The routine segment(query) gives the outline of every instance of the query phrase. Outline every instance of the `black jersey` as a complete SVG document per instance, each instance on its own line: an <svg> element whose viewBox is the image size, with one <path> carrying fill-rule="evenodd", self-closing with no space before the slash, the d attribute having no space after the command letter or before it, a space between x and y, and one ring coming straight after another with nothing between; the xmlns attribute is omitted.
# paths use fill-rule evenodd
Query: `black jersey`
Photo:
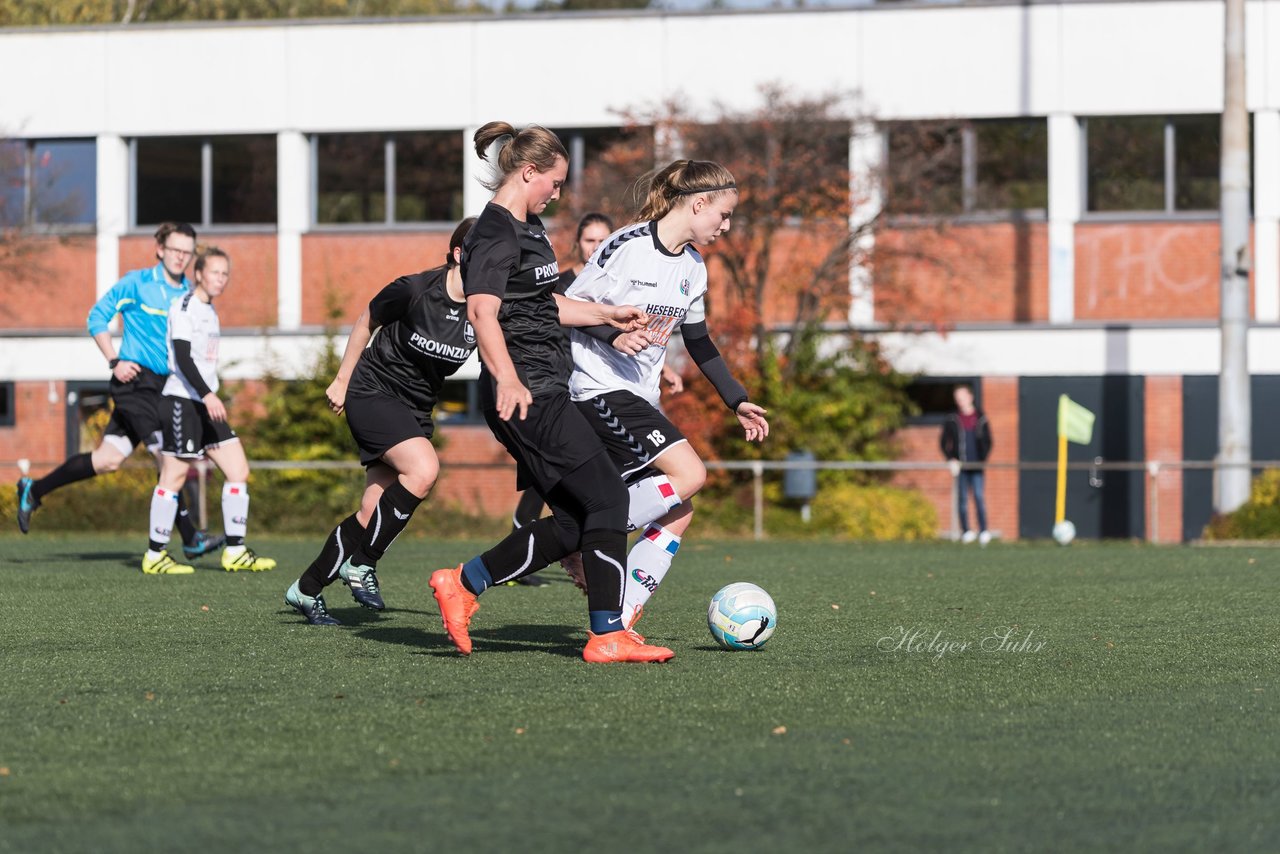
<svg viewBox="0 0 1280 854"><path fill-rule="evenodd" d="M464 241L461 266L466 295L489 294L503 299L498 316L510 357L532 393L554 388L566 388L572 364L568 335L559 322L559 312L553 293L560 274L554 251L540 220L531 213L527 222L518 221L507 209L490 202L479 217Z"/></svg>
<svg viewBox="0 0 1280 854"><path fill-rule="evenodd" d="M382 327L359 359L348 388L349 396L390 395L403 401L418 411L429 414L436 403L443 382L466 362L476 347L474 331L467 319L466 305L450 299L445 286L447 267L442 266L418 274L402 277L383 288L369 304L371 323Z"/></svg>

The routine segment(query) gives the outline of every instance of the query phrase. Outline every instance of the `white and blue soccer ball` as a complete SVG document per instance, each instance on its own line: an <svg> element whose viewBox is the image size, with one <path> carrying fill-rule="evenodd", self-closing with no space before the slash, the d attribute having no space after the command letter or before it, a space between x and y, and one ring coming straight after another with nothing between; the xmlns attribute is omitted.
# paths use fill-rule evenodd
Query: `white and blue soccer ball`
<svg viewBox="0 0 1280 854"><path fill-rule="evenodd" d="M733 650L759 649L774 633L777 623L777 609L770 595L757 585L744 582L729 584L717 592L710 602L708 613L708 623L711 634L723 647Z"/></svg>

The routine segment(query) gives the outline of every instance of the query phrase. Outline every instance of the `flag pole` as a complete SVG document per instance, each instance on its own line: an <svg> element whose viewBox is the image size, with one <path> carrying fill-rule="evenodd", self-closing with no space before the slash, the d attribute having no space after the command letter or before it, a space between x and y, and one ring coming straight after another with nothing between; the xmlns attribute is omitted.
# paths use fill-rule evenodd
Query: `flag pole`
<svg viewBox="0 0 1280 854"><path fill-rule="evenodd" d="M1066 478L1068 444L1066 425L1068 398L1065 394L1059 396L1059 404L1057 424L1058 442L1058 455L1055 518L1055 526L1065 520Z"/></svg>

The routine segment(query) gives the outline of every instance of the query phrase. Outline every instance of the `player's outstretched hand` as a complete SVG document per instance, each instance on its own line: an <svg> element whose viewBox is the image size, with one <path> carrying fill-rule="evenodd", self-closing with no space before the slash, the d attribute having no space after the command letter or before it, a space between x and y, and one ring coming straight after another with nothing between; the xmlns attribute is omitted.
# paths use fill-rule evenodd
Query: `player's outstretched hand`
<svg viewBox="0 0 1280 854"><path fill-rule="evenodd" d="M744 402L738 406L735 413L744 430L746 441L762 442L768 436L769 426L764 416L768 412L764 408L749 402Z"/></svg>
<svg viewBox="0 0 1280 854"><path fill-rule="evenodd" d="M637 306L625 305L616 306L599 304L603 315L602 320L609 325L629 331L639 330L647 326L650 320L650 316Z"/></svg>
<svg viewBox="0 0 1280 854"><path fill-rule="evenodd" d="M533 399L531 394L518 379L513 379L498 381L496 385L496 409L501 420L508 421L518 410L519 420L525 421L528 407L532 404Z"/></svg>
<svg viewBox="0 0 1280 854"><path fill-rule="evenodd" d="M334 380L326 390L326 396L329 407L336 414L341 414L345 407L345 399L348 385L347 381L339 377Z"/></svg>
<svg viewBox="0 0 1280 854"><path fill-rule="evenodd" d="M669 390L672 394L680 394L684 389L682 376L670 366L664 364L662 372L662 380L668 384Z"/></svg>
<svg viewBox="0 0 1280 854"><path fill-rule="evenodd" d="M651 337L647 330L639 329L618 335L612 342L612 346L619 351L631 356L635 356L650 345L652 341Z"/></svg>
<svg viewBox="0 0 1280 854"><path fill-rule="evenodd" d="M227 413L223 403L214 392L209 392L202 399L211 419L216 422L225 422L227 419Z"/></svg>
<svg viewBox="0 0 1280 854"><path fill-rule="evenodd" d="M127 383L132 381L139 373L141 368L138 363L132 361L120 360L112 370L113 375L120 383Z"/></svg>

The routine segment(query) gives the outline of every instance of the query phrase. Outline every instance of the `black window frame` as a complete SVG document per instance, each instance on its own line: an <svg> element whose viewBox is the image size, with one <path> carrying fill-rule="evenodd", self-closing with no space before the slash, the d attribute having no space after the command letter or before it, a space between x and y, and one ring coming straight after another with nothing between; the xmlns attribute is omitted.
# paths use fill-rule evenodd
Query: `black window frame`
<svg viewBox="0 0 1280 854"><path fill-rule="evenodd" d="M917 402L911 391L915 386L948 386L948 398L956 386L967 385L973 390L975 407L982 410L982 377L975 375L955 375L929 376L922 375L914 378L904 390L913 403ZM904 422L905 426L941 426L951 412L955 411L954 401L946 411L923 412L907 417Z"/></svg>
<svg viewBox="0 0 1280 854"><path fill-rule="evenodd" d="M0 381L0 428L7 427L12 427L16 425L16 383L12 381Z"/></svg>
<svg viewBox="0 0 1280 854"><path fill-rule="evenodd" d="M466 180L464 162L466 151L463 129L454 129L408 129L383 131L315 132L308 135L311 162L310 169L309 223L312 229L318 231L374 231L397 230L411 231L453 229L465 211L464 199ZM365 136L381 142L383 162L383 219L357 222L329 222L320 220L320 139L332 136ZM396 218L397 200L396 173L396 147L398 139L417 135L454 136L459 159L456 173L459 215L444 219L416 220L400 220Z"/></svg>
<svg viewBox="0 0 1280 854"><path fill-rule="evenodd" d="M279 205L278 189L279 185L278 135L270 133L242 133L169 136L158 135L133 137L128 140L129 181L128 188L129 228L135 232L150 232L161 222L143 222L139 220L138 187L139 174L138 163L138 143L167 140L199 143L200 149L200 216L198 220L190 220L190 224L202 232L225 233L257 232L272 233L278 229ZM220 141L240 140L254 138L271 141L274 158L274 178L271 184L274 200L270 222L213 222L214 192L214 146Z"/></svg>
<svg viewBox="0 0 1280 854"><path fill-rule="evenodd" d="M56 234L95 233L97 228L97 137L55 137L21 138L14 137L1 141L23 146L22 185L23 212L21 222L12 227L31 233L51 233ZM34 202L33 183L35 179L35 151L42 145L60 143L82 143L91 145L94 153L93 164L93 195L92 214L88 221L69 223L42 222L35 218L36 206Z"/></svg>

